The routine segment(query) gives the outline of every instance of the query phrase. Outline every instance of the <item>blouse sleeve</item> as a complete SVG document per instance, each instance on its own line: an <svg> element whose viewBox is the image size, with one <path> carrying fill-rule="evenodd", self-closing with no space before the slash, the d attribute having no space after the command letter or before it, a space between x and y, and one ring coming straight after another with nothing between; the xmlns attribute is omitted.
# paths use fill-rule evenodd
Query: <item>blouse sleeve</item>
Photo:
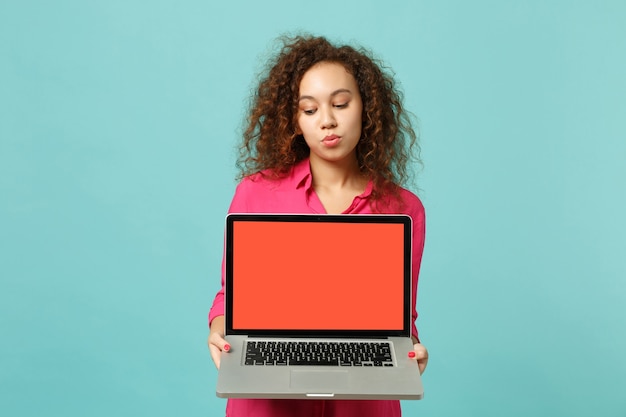
<svg viewBox="0 0 626 417"><path fill-rule="evenodd" d="M244 179L237 187L229 208L228 213L244 213L248 211L248 202L250 191L248 181ZM223 252L221 271L221 287L215 297L208 316L209 327L214 318L221 315L224 315L224 294L225 272L225 252Z"/></svg>
<svg viewBox="0 0 626 417"><path fill-rule="evenodd" d="M415 196L415 201L411 204L409 216L411 216L413 223L412 271L412 300L413 304L412 315L412 335L419 341L418 331L415 323L418 316L416 306L419 275L425 239L425 211L421 202Z"/></svg>

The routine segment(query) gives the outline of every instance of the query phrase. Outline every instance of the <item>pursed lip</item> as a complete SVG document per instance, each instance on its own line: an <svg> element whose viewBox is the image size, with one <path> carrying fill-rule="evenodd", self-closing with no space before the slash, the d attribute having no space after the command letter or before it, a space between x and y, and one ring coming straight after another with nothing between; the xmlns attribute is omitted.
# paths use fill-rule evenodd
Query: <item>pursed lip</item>
<svg viewBox="0 0 626 417"><path fill-rule="evenodd" d="M329 135L323 138L322 142L327 141L331 141L336 139L340 136L332 134L334 135Z"/></svg>

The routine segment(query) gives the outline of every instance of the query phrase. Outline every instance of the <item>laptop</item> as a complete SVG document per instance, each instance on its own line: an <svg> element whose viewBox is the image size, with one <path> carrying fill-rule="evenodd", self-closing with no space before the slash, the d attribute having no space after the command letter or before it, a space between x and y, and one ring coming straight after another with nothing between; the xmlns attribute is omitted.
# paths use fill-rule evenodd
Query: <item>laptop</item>
<svg viewBox="0 0 626 417"><path fill-rule="evenodd" d="M412 234L411 217L403 215L318 215L296 214L231 214L226 217L225 337L231 347L230 352L222 352L216 392L218 397L237 398L326 399L422 399L423 388L416 360L408 358L408 352L414 350L411 335L411 250Z"/></svg>

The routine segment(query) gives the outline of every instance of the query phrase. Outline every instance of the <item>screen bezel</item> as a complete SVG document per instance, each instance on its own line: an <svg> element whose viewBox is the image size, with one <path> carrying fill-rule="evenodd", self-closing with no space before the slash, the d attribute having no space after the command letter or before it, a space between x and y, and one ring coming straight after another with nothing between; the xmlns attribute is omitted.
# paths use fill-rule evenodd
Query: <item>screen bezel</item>
<svg viewBox="0 0 626 417"><path fill-rule="evenodd" d="M226 218L225 275L225 330L227 335L310 337L345 337L354 338L365 337L369 338L382 337L410 337L411 307L411 291L412 221L409 215L385 214L361 214L345 215L323 214L269 214L231 213ZM403 288L403 309L405 313L403 317L403 328L395 330L385 329L352 330L332 329L325 330L277 329L233 329L233 254L234 226L235 222L290 222L365 223L398 224L403 225L404 251L403 261L404 265Z"/></svg>

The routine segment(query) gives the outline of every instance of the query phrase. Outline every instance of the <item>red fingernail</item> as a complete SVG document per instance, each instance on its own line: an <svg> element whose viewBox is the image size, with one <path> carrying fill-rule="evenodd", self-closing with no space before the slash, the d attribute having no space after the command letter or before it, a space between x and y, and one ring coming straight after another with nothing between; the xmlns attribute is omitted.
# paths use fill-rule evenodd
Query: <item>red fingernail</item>
<svg viewBox="0 0 626 417"><path fill-rule="evenodd" d="M409 353L408 351L408 357L410 358L414 358L416 355L414 351L410 351Z"/></svg>
<svg viewBox="0 0 626 417"><path fill-rule="evenodd" d="M224 346L224 350L226 351L229 351L230 350L230 346L231 345L227 344Z"/></svg>

